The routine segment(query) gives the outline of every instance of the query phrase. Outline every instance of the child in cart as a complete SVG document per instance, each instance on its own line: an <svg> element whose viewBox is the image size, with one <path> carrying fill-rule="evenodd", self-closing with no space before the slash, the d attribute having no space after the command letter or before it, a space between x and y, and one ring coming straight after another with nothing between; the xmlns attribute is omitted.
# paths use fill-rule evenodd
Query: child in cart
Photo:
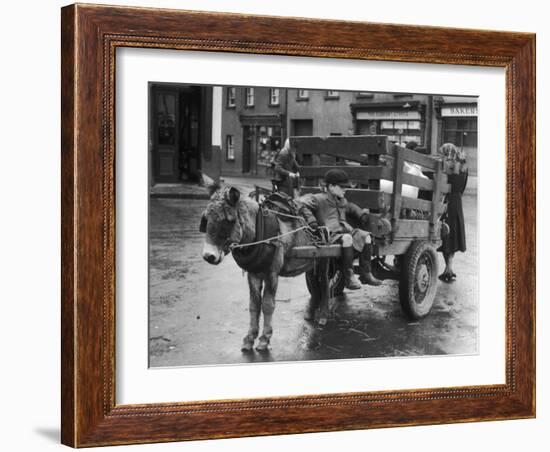
<svg viewBox="0 0 550 452"><path fill-rule="evenodd" d="M356 290L362 287L360 283L377 286L383 283L372 275L371 267L372 251L372 241L371 234L364 229L354 228L348 223L348 219L354 219L364 226L368 225L368 211L346 200L344 196L345 190L349 185L349 178L346 172L340 169L334 169L328 171L325 175L326 192L306 195L299 198L300 212L310 227L315 230L321 225L327 228L330 234L330 243L342 243L342 261L344 272L346 289ZM359 253L360 268L359 273L361 283L357 280L353 270L354 251Z"/></svg>

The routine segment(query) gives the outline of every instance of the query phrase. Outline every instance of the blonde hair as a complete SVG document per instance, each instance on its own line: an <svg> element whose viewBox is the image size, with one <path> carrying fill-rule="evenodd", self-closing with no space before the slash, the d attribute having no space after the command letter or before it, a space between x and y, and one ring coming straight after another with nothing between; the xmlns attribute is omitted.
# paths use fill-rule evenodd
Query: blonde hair
<svg viewBox="0 0 550 452"><path fill-rule="evenodd" d="M439 153L447 159L461 164L462 165L466 165L466 156L464 150L460 149L460 150L452 143L445 143L439 148Z"/></svg>

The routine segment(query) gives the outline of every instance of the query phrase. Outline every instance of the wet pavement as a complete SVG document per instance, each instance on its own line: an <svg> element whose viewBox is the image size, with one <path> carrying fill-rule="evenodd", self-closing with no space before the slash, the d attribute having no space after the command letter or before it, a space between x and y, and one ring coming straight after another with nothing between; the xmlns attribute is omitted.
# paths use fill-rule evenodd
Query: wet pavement
<svg viewBox="0 0 550 452"><path fill-rule="evenodd" d="M405 316L398 301L397 281L387 281L380 287L363 286L361 290L349 292L330 301L333 315L326 328L320 329L302 319L309 296L303 275L293 278L281 278L273 322L274 331L269 352L241 353L240 346L248 327L248 287L246 277L229 254L219 266L208 265L201 257L202 235L198 230L200 215L208 201L200 199L150 199L150 320L149 325L150 367L241 363L265 361L283 361L478 353L478 297L476 207L478 198L469 191L463 198L468 251L456 254L454 267L458 277L451 285L440 282L432 312L422 320L412 321ZM445 266L439 255L439 274Z"/></svg>

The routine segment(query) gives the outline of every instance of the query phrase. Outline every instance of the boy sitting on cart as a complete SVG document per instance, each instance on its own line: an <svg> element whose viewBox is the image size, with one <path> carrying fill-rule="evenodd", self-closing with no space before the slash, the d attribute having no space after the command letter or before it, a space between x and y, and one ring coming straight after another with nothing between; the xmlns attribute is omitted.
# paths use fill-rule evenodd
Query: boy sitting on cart
<svg viewBox="0 0 550 452"><path fill-rule="evenodd" d="M354 250L358 252L360 265L359 278L362 283L377 286L383 283L373 276L371 269L372 247L371 235L366 230L354 228L347 222L348 217L354 219L364 226L368 225L368 211L346 200L344 196L345 190L349 185L349 178L345 171L338 169L328 170L324 177L327 191L322 193L308 194L299 198L300 212L310 227L315 231L321 225L326 227L330 234L330 243L342 243L342 263L345 279L345 287L351 290L361 289L361 284L357 279L353 270Z"/></svg>

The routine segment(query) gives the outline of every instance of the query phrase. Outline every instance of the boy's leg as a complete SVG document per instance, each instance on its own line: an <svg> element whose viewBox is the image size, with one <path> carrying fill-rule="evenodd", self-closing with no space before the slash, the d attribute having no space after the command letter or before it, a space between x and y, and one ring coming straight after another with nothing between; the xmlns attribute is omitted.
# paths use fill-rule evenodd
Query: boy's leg
<svg viewBox="0 0 550 452"><path fill-rule="evenodd" d="M361 238L361 242L363 242L363 248L360 252L359 261L359 278L361 283L376 286L382 285L382 281L374 277L372 273L371 264L373 249L371 235L365 231L361 230L356 232Z"/></svg>
<svg viewBox="0 0 550 452"><path fill-rule="evenodd" d="M361 288L361 283L357 279L354 273L353 268L354 251L353 244L353 240L351 234L343 234L341 238L342 246L342 258L343 268L345 279L345 287L351 290L356 290Z"/></svg>
<svg viewBox="0 0 550 452"><path fill-rule="evenodd" d="M364 246L363 250L360 255L359 259L360 267L359 278L362 283L374 286L378 286L382 284L382 281L376 278L372 273L371 265L372 253L372 245L373 244L369 243Z"/></svg>

